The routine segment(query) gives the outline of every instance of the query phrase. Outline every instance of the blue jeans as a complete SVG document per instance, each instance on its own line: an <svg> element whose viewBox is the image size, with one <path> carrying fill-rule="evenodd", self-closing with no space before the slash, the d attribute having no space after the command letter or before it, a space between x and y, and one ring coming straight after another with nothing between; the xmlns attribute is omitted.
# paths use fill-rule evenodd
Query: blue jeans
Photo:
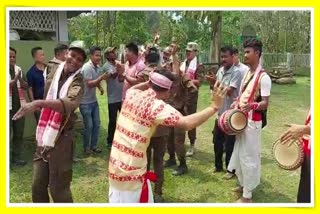
<svg viewBox="0 0 320 214"><path fill-rule="evenodd" d="M99 107L97 102L93 102L95 103L85 104L80 104L80 111L82 115L84 124L83 144L84 150L89 149L94 149L97 147L99 131L100 127L100 122ZM91 139L91 143L90 145L90 141Z"/></svg>

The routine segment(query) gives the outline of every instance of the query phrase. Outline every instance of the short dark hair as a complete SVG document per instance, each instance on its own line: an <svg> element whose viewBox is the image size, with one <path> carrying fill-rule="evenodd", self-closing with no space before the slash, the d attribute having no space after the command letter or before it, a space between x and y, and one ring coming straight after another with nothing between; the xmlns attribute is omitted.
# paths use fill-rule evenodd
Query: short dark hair
<svg viewBox="0 0 320 214"><path fill-rule="evenodd" d="M10 51L12 51L16 54L17 53L16 49L15 49L12 47L10 47Z"/></svg>
<svg viewBox="0 0 320 214"><path fill-rule="evenodd" d="M151 48L150 49L148 55L146 57L146 62L150 64L152 63L154 64L158 64L160 60L160 55L158 50L156 49L158 48L153 47Z"/></svg>
<svg viewBox="0 0 320 214"><path fill-rule="evenodd" d="M224 46L219 50L223 53L229 52L230 55L233 55L234 53L234 48L231 46Z"/></svg>
<svg viewBox="0 0 320 214"><path fill-rule="evenodd" d="M68 48L68 46L64 44L59 44L54 48L54 52L55 56L59 54L65 50L69 49Z"/></svg>
<svg viewBox="0 0 320 214"><path fill-rule="evenodd" d="M251 39L247 39L243 44L243 47L246 48L252 48L256 51L259 51L259 57L261 57L262 52L262 48L263 46L261 41L255 38L249 38Z"/></svg>
<svg viewBox="0 0 320 214"><path fill-rule="evenodd" d="M138 45L132 42L128 43L125 47L126 48L131 52L132 52L136 55L138 55L139 52Z"/></svg>
<svg viewBox="0 0 320 214"><path fill-rule="evenodd" d="M31 52L32 56L33 58L37 52L37 51L42 50L42 47L37 46L37 47L32 48Z"/></svg>
<svg viewBox="0 0 320 214"><path fill-rule="evenodd" d="M239 50L237 48L233 48L233 53L235 54L239 54Z"/></svg>
<svg viewBox="0 0 320 214"><path fill-rule="evenodd" d="M94 55L95 51L101 51L101 48L97 46L92 46L89 50L90 55Z"/></svg>
<svg viewBox="0 0 320 214"><path fill-rule="evenodd" d="M174 74L165 68L161 67L158 67L153 71L156 72L168 78L169 80L174 81L175 79L175 78ZM163 88L155 84L150 81L150 85L153 90L159 92L165 92L169 90L170 89Z"/></svg>
<svg viewBox="0 0 320 214"><path fill-rule="evenodd" d="M34 57L36 55L37 51L43 50L41 49L43 48L38 46L31 49L31 56Z"/></svg>

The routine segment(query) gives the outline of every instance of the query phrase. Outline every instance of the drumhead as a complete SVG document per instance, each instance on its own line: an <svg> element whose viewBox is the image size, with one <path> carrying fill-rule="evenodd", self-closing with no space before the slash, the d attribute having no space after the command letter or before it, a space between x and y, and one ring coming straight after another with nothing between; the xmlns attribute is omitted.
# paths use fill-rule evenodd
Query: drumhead
<svg viewBox="0 0 320 214"><path fill-rule="evenodd" d="M289 147L288 144L286 144L284 145L279 142L281 141L279 141L275 143L273 147L273 154L275 159L278 163L281 168L288 169L294 169L300 166L302 158L303 153L300 146L297 142L293 142Z"/></svg>
<svg viewBox="0 0 320 214"><path fill-rule="evenodd" d="M235 111L231 116L230 120L230 124L234 130L240 131L246 128L247 124L247 118L245 114L243 112L239 111Z"/></svg>

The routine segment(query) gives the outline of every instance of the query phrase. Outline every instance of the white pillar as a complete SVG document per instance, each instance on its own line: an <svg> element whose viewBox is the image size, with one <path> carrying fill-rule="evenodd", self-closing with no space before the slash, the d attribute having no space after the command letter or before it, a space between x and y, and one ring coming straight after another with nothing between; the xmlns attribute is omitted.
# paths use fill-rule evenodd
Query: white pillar
<svg viewBox="0 0 320 214"><path fill-rule="evenodd" d="M67 19L67 12L65 11L57 11L58 13L58 26L57 30L58 34L57 40L63 42L68 42L68 36Z"/></svg>

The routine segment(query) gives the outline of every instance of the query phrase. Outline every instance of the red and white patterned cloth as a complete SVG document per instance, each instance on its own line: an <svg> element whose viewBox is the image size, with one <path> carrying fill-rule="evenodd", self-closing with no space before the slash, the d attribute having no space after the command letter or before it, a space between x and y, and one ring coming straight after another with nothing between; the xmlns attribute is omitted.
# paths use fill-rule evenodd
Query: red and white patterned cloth
<svg viewBox="0 0 320 214"><path fill-rule="evenodd" d="M158 125L173 126L177 123L182 116L175 108L156 98L156 94L151 88L145 91L141 91L137 89L129 89L126 94L126 98L124 102L118 119L111 153L109 163L109 180L110 186L119 190L128 191L133 191L141 189L147 172L147 162L146 151L153 133Z"/></svg>
<svg viewBox="0 0 320 214"><path fill-rule="evenodd" d="M55 147L55 142L62 124L63 114L59 112L57 112L50 108L42 108L40 117L36 131L36 135L37 145L40 147L44 147L46 146L51 147ZM46 100L53 100L66 97L69 87L72 82L74 77L79 73L81 69L77 70L77 71L70 75L61 88L60 91L58 89L59 85L59 81L62 74L65 62L60 64L54 76L46 97Z"/></svg>
<svg viewBox="0 0 320 214"><path fill-rule="evenodd" d="M310 139L310 135L306 135L302 136L301 140L303 144L304 151L306 155L310 156L311 150ZM305 126L306 125L310 126L311 124L311 113L309 109L309 111L305 122Z"/></svg>
<svg viewBox="0 0 320 214"><path fill-rule="evenodd" d="M186 65L186 60L181 64L180 69L182 72L186 73L191 80L197 79L196 78L196 72L198 63L197 62L197 57L194 57L194 59L192 59L188 67Z"/></svg>

